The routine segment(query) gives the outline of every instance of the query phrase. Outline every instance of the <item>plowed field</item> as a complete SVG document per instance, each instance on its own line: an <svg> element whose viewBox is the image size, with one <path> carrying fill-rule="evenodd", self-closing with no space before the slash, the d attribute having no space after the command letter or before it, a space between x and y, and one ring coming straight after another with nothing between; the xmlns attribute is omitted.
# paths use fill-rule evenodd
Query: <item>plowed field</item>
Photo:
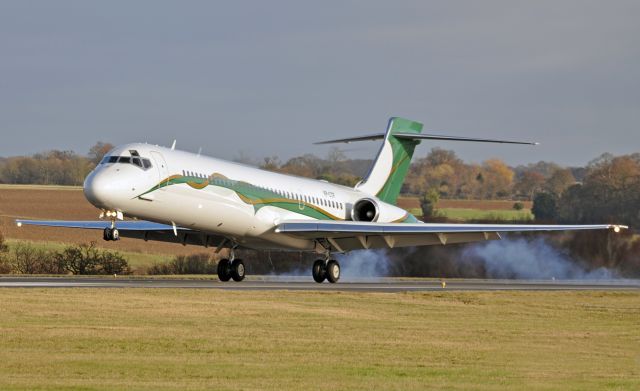
<svg viewBox="0 0 640 391"><path fill-rule="evenodd" d="M69 243L84 243L96 241L100 247L116 250L146 253L175 255L180 254L187 254L206 251L203 247L185 246L175 244L156 242L145 242L141 240L129 239L124 238L116 243L102 241L102 231L70 229L61 229L25 226L18 228L15 223L16 218L37 219L76 220L97 220L100 212L85 199L81 188L75 187L17 186L0 186L0 230L7 239L16 239L36 241L47 241Z"/></svg>

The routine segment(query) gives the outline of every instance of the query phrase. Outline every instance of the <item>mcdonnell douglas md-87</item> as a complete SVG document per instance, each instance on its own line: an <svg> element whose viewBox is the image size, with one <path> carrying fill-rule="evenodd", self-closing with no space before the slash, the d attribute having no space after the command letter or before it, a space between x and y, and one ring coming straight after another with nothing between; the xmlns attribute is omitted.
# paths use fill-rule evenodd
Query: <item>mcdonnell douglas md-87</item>
<svg viewBox="0 0 640 391"><path fill-rule="evenodd" d="M384 140L366 178L352 188L326 182L271 172L240 164L177 150L151 145L139 143L123 145L110 151L84 181L84 193L88 201L102 211L100 221L53 221L17 220L17 224L101 230L105 241L117 240L122 237L216 247L229 249L230 258L219 261L218 276L221 281L242 281L246 275L243 261L234 257L234 250L240 248L284 250L314 252L320 257L312 266L312 276L318 284L326 280L334 284L340 277L340 266L331 254L367 249L463 243L500 239L500 233L508 232L612 229L616 231L626 227L614 225L506 225L484 224L440 224L419 222L412 214L395 205L416 146L423 140L465 141L519 144L536 144L532 143L422 134L422 124L401 118L391 118L385 133L328 141L319 144L344 143L368 140Z"/></svg>

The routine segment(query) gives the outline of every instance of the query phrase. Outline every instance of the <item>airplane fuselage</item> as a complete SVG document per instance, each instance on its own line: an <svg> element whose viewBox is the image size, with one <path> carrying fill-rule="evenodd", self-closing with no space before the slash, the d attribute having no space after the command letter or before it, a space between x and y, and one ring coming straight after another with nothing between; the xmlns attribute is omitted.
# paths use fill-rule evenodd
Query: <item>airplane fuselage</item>
<svg viewBox="0 0 640 391"><path fill-rule="evenodd" d="M405 210L383 202L374 196L351 188L322 181L276 173L237 163L172 149L145 144L128 144L113 149L85 180L84 193L89 202L105 211L121 212L128 217L168 224L225 237L242 246L261 249L284 249L323 252L324 248L315 241L276 233L275 228L280 222L295 220L353 220L353 205L366 198L377 206L376 216L370 217L377 222L418 222L415 218Z"/></svg>

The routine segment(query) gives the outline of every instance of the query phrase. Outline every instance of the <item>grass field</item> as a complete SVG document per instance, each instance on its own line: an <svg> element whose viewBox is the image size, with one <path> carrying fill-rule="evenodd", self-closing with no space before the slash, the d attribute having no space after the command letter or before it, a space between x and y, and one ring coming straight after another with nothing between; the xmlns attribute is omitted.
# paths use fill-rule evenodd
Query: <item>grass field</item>
<svg viewBox="0 0 640 391"><path fill-rule="evenodd" d="M515 201L505 200L440 200L436 207L436 213L441 217L445 217L451 220L465 221L472 220L496 220L513 221L532 220L533 216L531 212L532 203L528 201L522 202L524 207L521 211L512 209ZM418 217L422 217L422 211L419 198L415 197L400 197L398 200L398 205L406 209L411 213Z"/></svg>
<svg viewBox="0 0 640 391"><path fill-rule="evenodd" d="M533 216L529 210L482 210L474 209L452 208L445 208L441 209L437 209L438 214L452 220L458 220L462 221L473 220L502 220L506 221L513 220L519 221L526 220L532 220Z"/></svg>
<svg viewBox="0 0 640 391"><path fill-rule="evenodd" d="M242 292L202 290L92 289L1 289L0 294L0 389L76 390L121 389L152 390L332 389L351 390L387 389L408 390L440 389L467 390L558 389L567 390L636 390L640 388L640 292L552 292L410 293L398 294L318 292Z"/></svg>
<svg viewBox="0 0 640 391"><path fill-rule="evenodd" d="M453 209L465 209L488 210L513 210L513 206L516 201L510 200L473 200L441 199L436 206L436 208ZM420 198L413 196L402 196L398 198L398 206L408 209L420 209ZM524 209L531 209L533 203L529 201L520 201L523 203Z"/></svg>

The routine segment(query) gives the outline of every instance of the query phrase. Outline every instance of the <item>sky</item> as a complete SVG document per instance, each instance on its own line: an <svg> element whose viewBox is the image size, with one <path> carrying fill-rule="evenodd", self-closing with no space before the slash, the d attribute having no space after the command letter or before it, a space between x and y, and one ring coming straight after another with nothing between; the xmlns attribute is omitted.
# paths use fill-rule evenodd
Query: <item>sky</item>
<svg viewBox="0 0 640 391"><path fill-rule="evenodd" d="M168 146L176 138L178 148L223 158L279 156L281 160L308 153L326 157L331 147L312 145L315 141L383 132L390 116L401 116L425 123L425 133L535 141L542 143L538 147L424 141L415 154L423 157L433 146L455 150L461 158L474 163L498 156L513 165L547 160L566 165L583 165L604 152L620 154L640 152L640 1L528 1L275 1L5 1L0 2L0 156L24 155L51 149L73 150L84 154L97 140L118 144L139 141ZM342 146L348 158L372 158L379 147L375 141Z"/></svg>

